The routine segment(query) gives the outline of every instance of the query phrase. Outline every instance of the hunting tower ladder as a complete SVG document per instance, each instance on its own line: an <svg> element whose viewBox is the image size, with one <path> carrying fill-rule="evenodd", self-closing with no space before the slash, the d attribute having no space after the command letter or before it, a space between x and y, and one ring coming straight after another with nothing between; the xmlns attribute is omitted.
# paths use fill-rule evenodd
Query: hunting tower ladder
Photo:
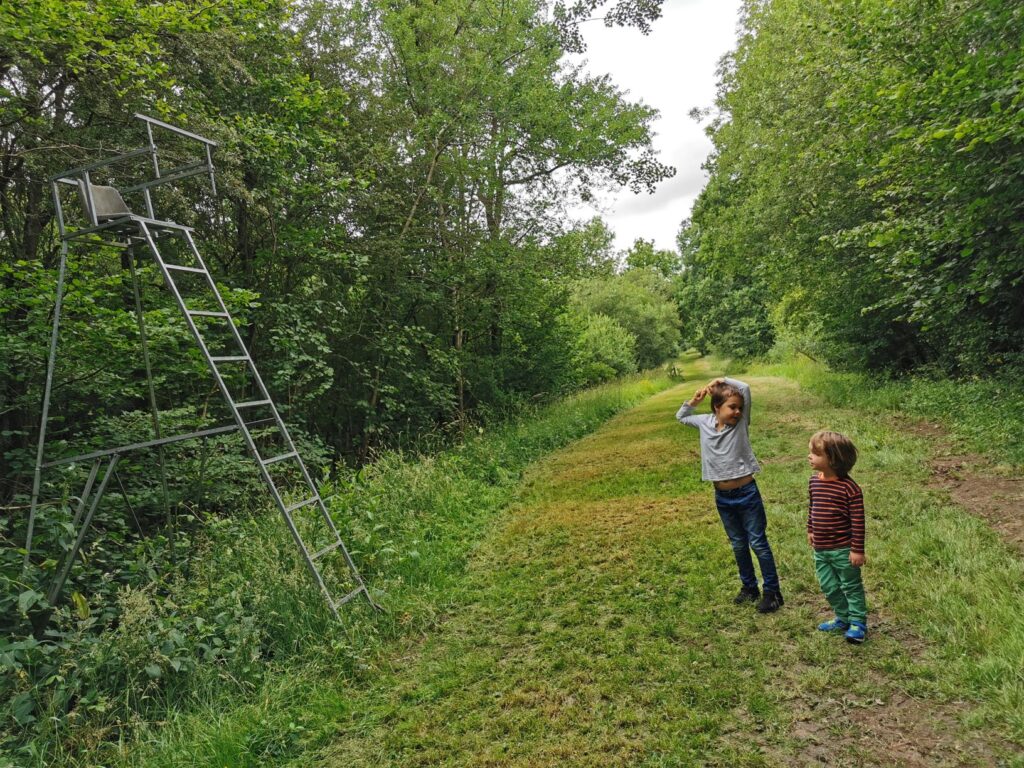
<svg viewBox="0 0 1024 768"><path fill-rule="evenodd" d="M61 254L24 559L28 567L44 468L78 462L92 466L72 522L75 540L47 590L48 603L55 605L96 511L122 455L132 451L155 448L190 439L239 432L293 538L301 556L335 619L341 606L360 595L377 608L277 408L195 242L191 227L156 217L151 189L201 174L208 176L212 193L216 194L212 151L217 143L154 118L135 114L146 126L148 146L57 174L50 179L61 243ZM95 246L107 246L148 251L174 300L233 418L235 424L166 437L161 436L137 281L135 285L135 299L154 421L155 439L46 462L44 452L55 366L69 248L75 242ZM199 146L199 159L162 173L153 129L171 132L173 140ZM112 166L148 157L152 167L145 180L122 188L94 183L94 178L110 176ZM71 226L62 203L61 189L75 188L84 214L83 226ZM338 554L343 558L346 586L342 591L329 587L325 571ZM147 215L134 214L121 194L141 198ZM242 377L247 383L243 392L232 384ZM93 489L103 463L107 463L98 487Z"/></svg>

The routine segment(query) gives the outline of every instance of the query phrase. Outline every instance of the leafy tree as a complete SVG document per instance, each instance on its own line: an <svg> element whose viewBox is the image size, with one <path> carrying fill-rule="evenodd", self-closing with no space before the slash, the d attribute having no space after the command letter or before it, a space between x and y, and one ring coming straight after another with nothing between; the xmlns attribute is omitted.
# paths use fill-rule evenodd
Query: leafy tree
<svg viewBox="0 0 1024 768"><path fill-rule="evenodd" d="M637 269L607 278L591 278L580 282L574 290L573 302L581 313L606 316L614 320L635 339L637 364L641 369L656 366L678 352L680 322L675 302L671 299L671 284L655 271Z"/></svg>
<svg viewBox="0 0 1024 768"><path fill-rule="evenodd" d="M667 278L679 272L681 267L680 258L676 252L666 249L655 249L653 240L649 241L638 238L626 254L626 263L627 269L650 269L656 271Z"/></svg>
<svg viewBox="0 0 1024 768"><path fill-rule="evenodd" d="M524 365L522 339L532 336L535 350L551 349L554 338L542 339L542 332L555 332L558 326L517 310L520 300L532 305L534 296L549 296L557 309L559 290L550 277L576 273L581 251L557 247L560 214L568 196L588 194L594 184L623 183L645 188L671 172L651 154L648 124L654 113L644 107L627 103L606 78L594 78L564 66L559 29L541 20L539 7L529 1L503 5L500 14L491 5L453 0L426 8L415 5L369 11L375 27L384 30L389 51L381 51L380 72L386 87L382 99L371 101L387 112L387 122L374 118L374 126L388 128L394 165L374 175L395 194L394 219L371 184L368 213L373 226L358 247L372 249L383 273L369 284L369 308L406 306L435 340L450 340L450 347L438 349L436 341L423 344L452 365L432 391L452 393L440 411L421 411L435 420L461 422L470 408L525 387L520 372L558 369L539 360ZM367 324L373 354L367 364L370 394L357 400L370 406L364 417L368 428L390 430L389 401L380 397L392 362L384 331ZM399 386L397 400L416 404L416 391Z"/></svg>
<svg viewBox="0 0 1024 768"><path fill-rule="evenodd" d="M3 81L15 98L4 102L6 168L2 192L5 253L31 264L40 256L51 266L56 248L47 229L52 216L42 179L60 167L141 142L127 115L137 109L180 120L218 140L219 201L197 198L207 217L196 220L207 259L225 282L259 294L246 315L245 335L287 417L326 438L338 458L366 459L372 447L461 419L476 405L528 390L550 391L552 378L534 373L563 371L568 357L553 352L564 340L555 322L568 285L587 261L605 256L557 246L565 201L604 183L648 187L672 171L654 158L650 145L651 110L628 102L609 82L563 65L564 32L583 18L584 8L564 9L561 26L546 21L542 7L526 1L504 6L453 1L425 7L260 0L195 10L189 3L122 7L133 25L119 25L114 7L90 14L90 5L36 1L2 9L10 47ZM35 427L42 358L6 378L18 407L4 411L5 436L25 444ZM14 312L5 318L28 334L17 342L21 349L45 349L46 318ZM163 400L193 400L206 390L168 372ZM196 199L168 199L168 215L191 222ZM112 329L92 322L98 341ZM634 12L614 12L621 24ZM655 2L634 18L655 13ZM30 300L21 292L11 307Z"/></svg>
<svg viewBox="0 0 1024 768"><path fill-rule="evenodd" d="M615 234L600 217L595 217L580 227L575 228L557 237L556 242L557 246L572 251L575 255L574 261L580 264L582 269L581 274L610 276L615 272L617 263L614 247Z"/></svg>
<svg viewBox="0 0 1024 768"><path fill-rule="evenodd" d="M59 247L46 178L61 170L144 144L145 134L130 116L144 111L217 140L218 196L197 186L160 195L161 214L190 225L269 387L313 465L368 462L379 449L463 426L478 411L515 405L632 367L633 336L605 317L578 323L567 310L576 279L612 274L611 233L599 219L567 232L565 209L604 186L648 189L674 171L659 161L650 143L654 110L632 102L609 79L566 64L564 53L582 48L578 25L603 6L607 23L647 27L660 13L660 1L544 4L527 0L438 0L429 4L315 0L236 0L230 3L30 0L0 4L0 452L3 503L22 507L33 461ZM48 475L46 497L57 502L39 514L35 554L25 575L12 547L0 553L5 628L16 639L18 676L0 688L17 723L56 722L69 711L86 720L96 699L114 690L118 722L136 722L160 701L182 700L158 669L136 663L156 647L182 671L194 668L186 649L213 647L209 629L192 624L188 609L156 609L152 623L123 590L161 569L187 572L205 521L249 507L259 491L236 436L168 449L167 494L177 529L165 523L162 484L143 455L122 462L129 515L111 492L93 519L96 533L73 577L74 603L58 606L45 647L29 637L29 614L43 607L39 589L70 542L68 499L83 486L86 467ZM226 415L176 307L143 253L103 249L72 254L49 448L67 454L152 438L148 391L138 351L132 268L137 275L154 364L156 396L165 433L209 425ZM89 673L111 677L104 694L78 672L73 644L89 644L115 623L140 652L131 661L108 656ZM24 541L24 515L0 521L4 541ZM147 678L140 694L119 695L137 673ZM161 141L166 167L179 160L180 147ZM65 754L60 735L46 747Z"/></svg>
<svg viewBox="0 0 1024 768"><path fill-rule="evenodd" d="M583 326L576 340L574 359L575 374L579 383L584 386L595 384L610 380L620 375L635 372L637 368L635 348L636 341L632 334L613 319L605 315L591 314L577 321Z"/></svg>
<svg viewBox="0 0 1024 768"><path fill-rule="evenodd" d="M771 349L775 335L767 310L767 288L752 272L738 273L732 270L721 269L717 263L701 260L698 245L700 237L696 226L687 222L681 230L678 239L685 268L676 283L676 299L682 326L683 344L696 347L703 355L713 351L724 356L744 360L763 355Z"/></svg>
<svg viewBox="0 0 1024 768"><path fill-rule="evenodd" d="M764 300L779 333L814 344L824 358L842 364L893 370L933 361L950 371L981 371L1016 358L1022 345L1019 288L1023 264L1016 224L1021 204L1018 185L1008 183L1019 171L1021 135L1015 117L1022 54L1011 42L1020 38L1024 16L1017 6L978 1L965 3L816 1L775 0L745 3L740 45L722 64L716 116L709 129L716 148L708 163L710 181L694 206L693 221L700 231L698 260L714 265L722 275L751 276L765 288Z"/></svg>

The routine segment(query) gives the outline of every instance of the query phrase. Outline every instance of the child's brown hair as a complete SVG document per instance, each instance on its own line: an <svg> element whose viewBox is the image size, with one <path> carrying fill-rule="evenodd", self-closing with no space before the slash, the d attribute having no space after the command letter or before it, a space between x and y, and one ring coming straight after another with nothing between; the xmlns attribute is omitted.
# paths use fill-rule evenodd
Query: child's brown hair
<svg viewBox="0 0 1024 768"><path fill-rule="evenodd" d="M811 443L816 453L825 456L832 470L840 477L847 477L857 461L858 454L855 446L847 436L837 432L822 430L815 433L811 439Z"/></svg>
<svg viewBox="0 0 1024 768"><path fill-rule="evenodd" d="M740 390L733 386L724 382L710 387L710 400L713 413L717 413L718 409L732 396L740 396L742 400L742 394Z"/></svg>

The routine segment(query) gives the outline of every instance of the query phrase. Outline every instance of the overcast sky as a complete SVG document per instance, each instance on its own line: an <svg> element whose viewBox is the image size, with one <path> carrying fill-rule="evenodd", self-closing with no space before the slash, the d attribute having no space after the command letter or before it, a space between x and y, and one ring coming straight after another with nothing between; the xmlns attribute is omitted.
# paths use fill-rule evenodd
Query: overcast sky
<svg viewBox="0 0 1024 768"><path fill-rule="evenodd" d="M688 116L691 108L712 106L716 87L715 69L721 56L735 46L740 0L664 0L663 14L647 37L634 29L606 28L599 20L585 24L583 28L588 47L585 58L592 74L608 73L631 101L640 101L660 111L660 118L654 122L655 142L661 161L676 167L677 174L659 185L654 195L632 193L628 189L603 200L600 208L577 209L574 213L584 219L600 214L616 233L616 248L627 249L636 238L653 239L657 248L674 249L680 222L689 215L694 200L707 179L701 166L712 146L700 125Z"/></svg>

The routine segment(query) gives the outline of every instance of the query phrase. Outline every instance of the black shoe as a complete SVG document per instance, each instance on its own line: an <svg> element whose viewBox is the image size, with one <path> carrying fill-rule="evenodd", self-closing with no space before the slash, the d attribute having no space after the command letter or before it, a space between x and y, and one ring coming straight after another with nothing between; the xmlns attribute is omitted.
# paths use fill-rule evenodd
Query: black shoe
<svg viewBox="0 0 1024 768"><path fill-rule="evenodd" d="M734 604L739 605L748 602L757 602L761 596L758 587L749 587L743 586L734 599Z"/></svg>
<svg viewBox="0 0 1024 768"><path fill-rule="evenodd" d="M763 595L758 603L756 607L757 611L761 613L768 613L776 611L785 604L781 593L765 590Z"/></svg>

